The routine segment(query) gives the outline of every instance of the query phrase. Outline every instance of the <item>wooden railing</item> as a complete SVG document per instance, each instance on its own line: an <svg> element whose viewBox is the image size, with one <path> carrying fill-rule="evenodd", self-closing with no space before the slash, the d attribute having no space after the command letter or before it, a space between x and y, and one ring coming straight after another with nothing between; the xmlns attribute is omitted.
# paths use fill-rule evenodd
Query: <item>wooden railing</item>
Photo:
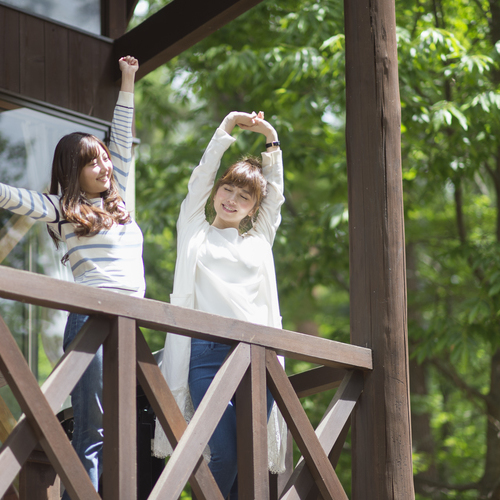
<svg viewBox="0 0 500 500"><path fill-rule="evenodd" d="M238 401L238 458L240 498L261 500L277 497L285 499L348 499L334 470L349 426L350 416L362 391L363 373L372 369L372 350L293 332L260 326L178 307L152 300L135 298L0 266L0 297L51 308L87 314L92 316L40 389L5 322L0 317L0 368L24 413L0 450L0 499L4 495L35 447L39 443L73 499L90 500L99 498L55 414L66 399L102 344L104 353L104 451L103 496L105 500L135 499L137 486L136 441L136 381L140 384L175 450L148 499L177 499L188 481L197 500L222 498L202 453L226 406L235 393ZM233 345L233 349L215 378L189 425L184 420L140 330L140 326ZM267 471L266 382L303 456L280 491L271 493ZM298 398L334 387L338 389L319 426L314 431ZM318 364L318 368L288 378L277 359L277 354Z"/></svg>

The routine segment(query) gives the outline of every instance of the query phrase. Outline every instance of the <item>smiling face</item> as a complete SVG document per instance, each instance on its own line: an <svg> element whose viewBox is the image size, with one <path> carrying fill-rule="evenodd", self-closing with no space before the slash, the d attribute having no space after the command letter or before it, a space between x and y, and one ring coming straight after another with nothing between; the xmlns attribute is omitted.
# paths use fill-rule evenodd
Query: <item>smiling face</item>
<svg viewBox="0 0 500 500"><path fill-rule="evenodd" d="M79 181L81 189L86 194L87 198L95 198L100 197L100 194L110 189L113 166L108 154L102 146L98 145L98 156L85 165L81 170L79 176Z"/></svg>
<svg viewBox="0 0 500 500"><path fill-rule="evenodd" d="M216 215L213 225L219 229L232 228L238 229L242 220L248 215L252 216L256 201L255 197L249 190L230 184L222 184L216 191L213 202Z"/></svg>

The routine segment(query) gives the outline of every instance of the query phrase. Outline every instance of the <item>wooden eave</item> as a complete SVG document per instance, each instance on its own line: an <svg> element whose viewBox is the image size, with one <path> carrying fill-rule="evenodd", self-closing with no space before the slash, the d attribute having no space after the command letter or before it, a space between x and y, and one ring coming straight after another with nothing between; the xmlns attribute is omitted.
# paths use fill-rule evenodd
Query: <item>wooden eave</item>
<svg viewBox="0 0 500 500"><path fill-rule="evenodd" d="M138 0L106 0L103 5L103 31L107 36L98 36L46 18L28 13L20 9L0 3L0 94L13 95L18 99L28 99L110 121L118 87L119 71L115 62L122 55L131 54L138 58L141 66L137 77L141 78L259 3L262 0L213 0L209 2L197 0L175 0L131 30L126 32L127 26Z"/></svg>
<svg viewBox="0 0 500 500"><path fill-rule="evenodd" d="M190 0L175 0L133 29L114 41L114 54L116 58L126 54L134 54L139 60L141 64L138 77L142 77L197 43L253 7L261 2L261 0L214 0L210 1Z"/></svg>

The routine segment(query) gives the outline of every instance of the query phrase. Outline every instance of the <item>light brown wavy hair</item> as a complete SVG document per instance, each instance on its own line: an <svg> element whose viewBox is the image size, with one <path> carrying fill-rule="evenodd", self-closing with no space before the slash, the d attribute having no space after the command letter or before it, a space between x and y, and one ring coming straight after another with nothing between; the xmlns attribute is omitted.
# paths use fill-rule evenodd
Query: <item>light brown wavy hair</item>
<svg viewBox="0 0 500 500"><path fill-rule="evenodd" d="M221 186L226 185L231 185L248 190L255 199L255 205L250 214L245 217L240 223L239 230L241 234L251 229L255 223L258 216L258 211L263 199L267 193L267 181L264 176L262 170L262 164L258 158L251 156L247 156L242 158L227 169L215 184L211 194L208 206L208 212L209 218L212 222L215 217L215 210L213 206L213 200L216 193Z"/></svg>
<svg viewBox="0 0 500 500"><path fill-rule="evenodd" d="M52 168L51 183L49 193L60 196L60 204L63 218L74 225L76 235L80 237L93 235L104 229L110 229L113 224L124 224L131 221L130 215L123 207L123 201L118 191L117 183L112 172L110 183L110 188L101 194L103 201L103 208L93 206L87 198L80 185L80 174L84 166L97 158L100 152L99 146L101 146L111 158L108 148L101 140L91 134L79 132L75 132L65 136L60 140L55 149ZM49 233L58 248L62 238L48 227ZM65 255L63 261L68 260Z"/></svg>

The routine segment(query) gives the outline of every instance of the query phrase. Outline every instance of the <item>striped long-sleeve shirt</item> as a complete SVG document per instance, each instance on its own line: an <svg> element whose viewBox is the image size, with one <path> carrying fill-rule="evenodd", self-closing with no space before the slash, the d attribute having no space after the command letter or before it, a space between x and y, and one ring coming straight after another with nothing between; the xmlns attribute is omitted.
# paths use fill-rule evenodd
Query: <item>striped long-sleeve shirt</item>
<svg viewBox="0 0 500 500"><path fill-rule="evenodd" d="M0 207L21 215L25 215L46 223L57 233L66 244L72 272L76 283L101 288L106 288L130 295L143 297L145 292L144 268L142 255L143 247L143 238L141 230L135 221L122 225L115 224L108 230L103 230L92 236L76 237L73 225L62 217L59 196L44 194L29 190L10 186L0 183ZM121 197L125 199L127 179L132 159L132 126L134 101L132 93L120 92L113 118L109 148L112 159L114 176L118 184ZM101 206L102 198L89 200L96 206Z"/></svg>

